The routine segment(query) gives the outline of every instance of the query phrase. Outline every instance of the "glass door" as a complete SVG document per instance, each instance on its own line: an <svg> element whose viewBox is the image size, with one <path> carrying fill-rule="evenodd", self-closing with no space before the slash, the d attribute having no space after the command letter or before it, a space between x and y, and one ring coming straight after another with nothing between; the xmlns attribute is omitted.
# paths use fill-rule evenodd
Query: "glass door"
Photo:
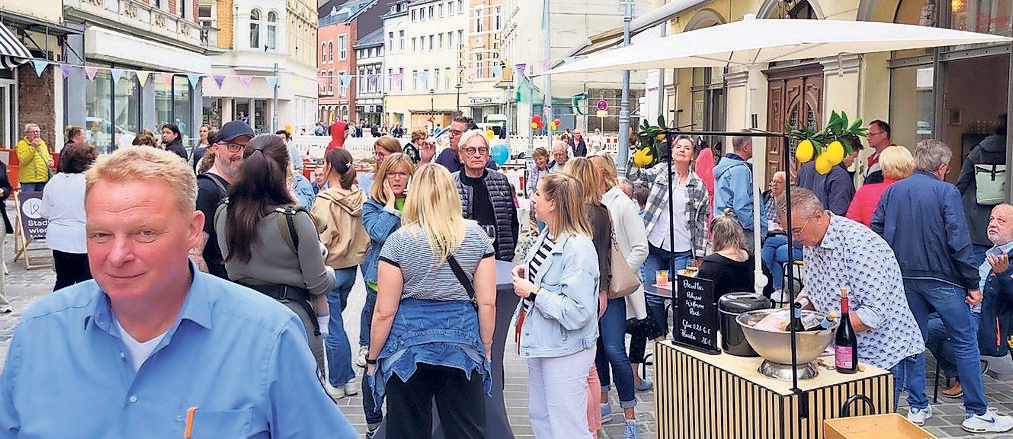
<svg viewBox="0 0 1013 439"><path fill-rule="evenodd" d="M9 80L0 79L0 147L7 148L13 148L15 147L19 132L15 118L16 98L16 90L14 82Z"/></svg>

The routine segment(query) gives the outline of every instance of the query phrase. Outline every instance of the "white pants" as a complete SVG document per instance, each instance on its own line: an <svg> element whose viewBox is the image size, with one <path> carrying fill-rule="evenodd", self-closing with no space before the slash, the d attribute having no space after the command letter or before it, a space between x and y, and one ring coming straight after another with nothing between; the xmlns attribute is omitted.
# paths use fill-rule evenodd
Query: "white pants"
<svg viewBox="0 0 1013 439"><path fill-rule="evenodd" d="M529 410L531 426L535 437L540 439L575 438L592 438L588 428L587 412L588 396L587 373L595 359L595 347L590 348L567 356L552 358L528 358L529 386Z"/></svg>

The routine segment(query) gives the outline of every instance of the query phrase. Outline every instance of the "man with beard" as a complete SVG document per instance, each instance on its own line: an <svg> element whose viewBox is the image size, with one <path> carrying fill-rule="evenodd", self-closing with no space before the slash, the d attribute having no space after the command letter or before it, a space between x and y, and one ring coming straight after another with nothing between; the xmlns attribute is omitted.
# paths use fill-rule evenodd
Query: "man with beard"
<svg viewBox="0 0 1013 439"><path fill-rule="evenodd" d="M214 165L205 173L197 177L198 190L196 208L201 211L206 219L200 239L197 245L190 250L190 255L201 271L207 272L224 279L228 278L214 228L214 215L218 206L228 195L228 187L238 174L240 166L246 156L246 144L255 136L252 129L246 122L235 120L227 123L220 129L215 142L211 147L215 155Z"/></svg>

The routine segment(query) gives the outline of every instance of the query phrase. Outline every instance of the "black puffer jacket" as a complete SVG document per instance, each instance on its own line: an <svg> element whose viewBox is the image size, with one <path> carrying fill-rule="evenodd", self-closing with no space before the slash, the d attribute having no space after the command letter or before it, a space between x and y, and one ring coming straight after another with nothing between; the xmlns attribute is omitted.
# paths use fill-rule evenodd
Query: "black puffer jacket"
<svg viewBox="0 0 1013 439"><path fill-rule="evenodd" d="M962 204L966 217L972 243L976 245L989 246L993 245L987 236L988 221L993 205L978 205L976 198L977 187L974 172L974 164L991 164L1006 165L1006 150L1005 135L990 135L973 148L963 163L959 179L956 185L961 194Z"/></svg>
<svg viewBox="0 0 1013 439"><path fill-rule="evenodd" d="M496 238L495 247L497 260L510 261L514 260L514 254L519 232L519 223L516 208L513 203L513 197L508 179L504 173L487 168L484 180L493 208ZM461 177L463 170L452 173L462 204L463 214L466 219L473 219L473 189L462 182Z"/></svg>

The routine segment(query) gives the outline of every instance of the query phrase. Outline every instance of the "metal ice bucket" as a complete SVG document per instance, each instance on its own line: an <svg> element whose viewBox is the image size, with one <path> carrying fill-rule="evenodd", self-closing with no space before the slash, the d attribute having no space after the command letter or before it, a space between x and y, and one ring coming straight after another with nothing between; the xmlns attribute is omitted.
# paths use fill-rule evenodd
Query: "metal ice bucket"
<svg viewBox="0 0 1013 439"><path fill-rule="evenodd" d="M788 365L792 364L791 351L791 332L777 331L756 328L752 326L771 313L779 311L777 308L744 312L736 318L737 323L741 326L746 339L752 348L762 357L770 362ZM816 359L832 342L839 320L835 320L827 330L796 332L797 353L796 360L798 365L806 364ZM802 310L803 316L814 315L821 321L826 314L813 311Z"/></svg>

